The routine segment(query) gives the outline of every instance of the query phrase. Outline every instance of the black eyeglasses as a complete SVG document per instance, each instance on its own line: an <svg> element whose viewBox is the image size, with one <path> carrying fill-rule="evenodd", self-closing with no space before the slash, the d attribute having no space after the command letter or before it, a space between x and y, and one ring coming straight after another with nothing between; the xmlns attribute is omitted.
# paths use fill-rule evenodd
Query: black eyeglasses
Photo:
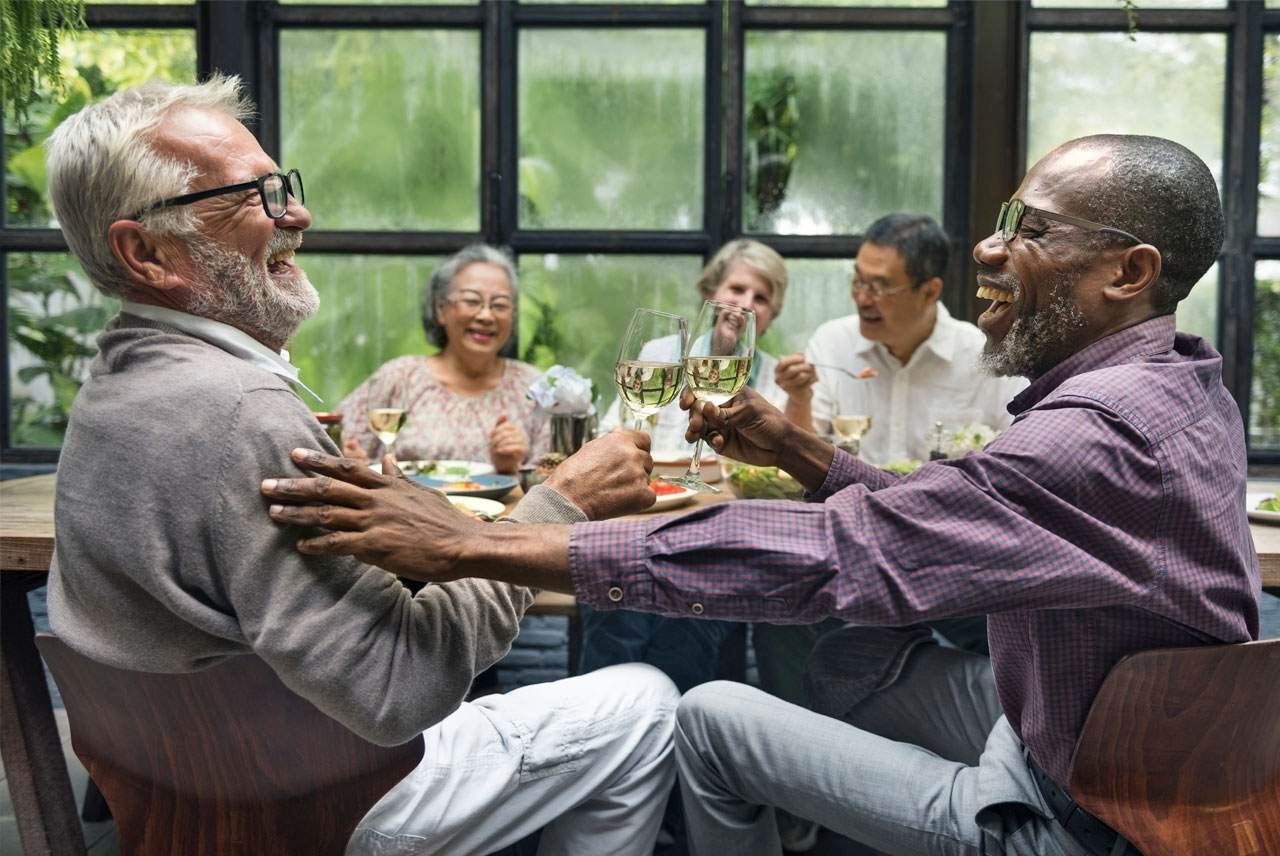
<svg viewBox="0 0 1280 856"><path fill-rule="evenodd" d="M996 230L1006 242L1011 241L1016 234L1025 214L1029 214L1047 219L1065 223L1093 231L1121 236L1139 245L1146 242L1126 231L1074 217L1026 206L1020 199L1014 199L1002 204L997 220Z"/></svg>
<svg viewBox="0 0 1280 856"><path fill-rule="evenodd" d="M163 200L139 211L130 219L137 220L147 212L167 207L186 205L208 198L257 188L265 212L270 219L278 219L284 216L287 210L287 198L292 195L301 203L305 203L304 187L300 173L296 168L286 173L267 173L253 180L232 185L200 191Z"/></svg>

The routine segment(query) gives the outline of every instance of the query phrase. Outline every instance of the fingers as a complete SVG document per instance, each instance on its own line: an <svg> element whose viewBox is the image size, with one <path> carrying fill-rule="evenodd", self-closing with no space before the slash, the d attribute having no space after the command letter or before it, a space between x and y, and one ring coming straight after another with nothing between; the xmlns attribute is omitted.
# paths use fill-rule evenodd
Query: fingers
<svg viewBox="0 0 1280 856"><path fill-rule="evenodd" d="M393 453L387 453L383 456L382 463L382 473L387 476L394 477L403 477L403 474Z"/></svg>
<svg viewBox="0 0 1280 856"><path fill-rule="evenodd" d="M268 509L269 516L277 522L294 525L320 527L332 530L357 530L363 521L362 513L351 508L327 504L319 505L296 505L272 504Z"/></svg>
<svg viewBox="0 0 1280 856"><path fill-rule="evenodd" d="M355 555L359 547L361 540L360 533L344 532L329 532L320 536L299 540L296 546L300 553L318 555Z"/></svg>
<svg viewBox="0 0 1280 856"><path fill-rule="evenodd" d="M292 460L301 468L321 475L330 476L349 483L365 487L373 487L385 484L383 477L369 468L366 463L348 458L338 458L313 449L295 448L291 453Z"/></svg>

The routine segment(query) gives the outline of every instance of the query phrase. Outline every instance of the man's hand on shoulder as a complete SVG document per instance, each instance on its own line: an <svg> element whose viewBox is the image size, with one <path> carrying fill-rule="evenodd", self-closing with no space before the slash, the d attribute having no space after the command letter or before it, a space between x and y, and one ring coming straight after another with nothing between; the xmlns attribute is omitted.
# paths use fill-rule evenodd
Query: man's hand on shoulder
<svg viewBox="0 0 1280 856"><path fill-rule="evenodd" d="M591 520L602 520L644 510L654 503L656 495L649 485L653 462L650 452L650 438L645 432L619 429L604 435L586 444L559 464L544 483L570 500Z"/></svg>
<svg viewBox="0 0 1280 856"><path fill-rule="evenodd" d="M319 478L283 478L263 480L262 493L274 501L268 511L273 520L286 524L319 527L329 530L326 534L299 540L298 550L308 554L349 555L398 575L426 582L442 582L459 578L458 564L468 540L482 537L484 524L463 514L441 493L403 477L390 454L383 459L383 474L374 473L365 463L327 455L313 450L294 449L291 456L300 468L319 474Z"/></svg>

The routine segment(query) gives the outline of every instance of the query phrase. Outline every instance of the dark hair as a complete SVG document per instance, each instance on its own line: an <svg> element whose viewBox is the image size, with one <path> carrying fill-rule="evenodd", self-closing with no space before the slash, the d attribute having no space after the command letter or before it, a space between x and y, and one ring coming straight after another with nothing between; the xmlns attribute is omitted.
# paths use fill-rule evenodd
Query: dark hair
<svg viewBox="0 0 1280 856"><path fill-rule="evenodd" d="M509 251L483 244L471 244L442 262L435 268L423 294L421 307L423 327L428 341L437 348L443 348L447 342L447 332L436 316L436 305L446 298L456 275L472 263L486 263L496 265L505 271L511 286L513 300L518 297L518 272ZM513 330L519 329L517 319L513 324Z"/></svg>
<svg viewBox="0 0 1280 856"><path fill-rule="evenodd" d="M870 225L863 236L862 242L896 249L903 258L906 272L915 287L934 277L944 277L949 260L951 247L947 234L933 219L925 215L909 213L897 213L883 216Z"/></svg>
<svg viewBox="0 0 1280 856"><path fill-rule="evenodd" d="M1154 306L1158 314L1170 314L1217 259L1225 236L1225 222L1216 181L1207 164L1187 148L1170 140L1149 136L1104 134L1072 140L1067 146L1106 149L1110 154L1110 168L1083 202L1090 219L1125 230L1158 248L1161 256L1161 272L1154 289Z"/></svg>

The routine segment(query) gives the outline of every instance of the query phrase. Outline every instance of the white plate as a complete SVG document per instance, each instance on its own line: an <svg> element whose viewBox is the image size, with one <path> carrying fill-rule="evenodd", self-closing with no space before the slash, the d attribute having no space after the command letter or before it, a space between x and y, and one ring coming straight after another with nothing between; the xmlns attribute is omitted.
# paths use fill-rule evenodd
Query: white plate
<svg viewBox="0 0 1280 856"><path fill-rule="evenodd" d="M683 476L689 467L690 459L687 457L679 460L655 460L652 473L653 477L664 476ZM720 481L721 475L716 456L704 454L701 467L701 476L706 483L714 483Z"/></svg>
<svg viewBox="0 0 1280 856"><path fill-rule="evenodd" d="M487 514L495 518L505 514L505 505L496 500L477 497L454 495L450 495L449 499L455 506L481 514Z"/></svg>
<svg viewBox="0 0 1280 856"><path fill-rule="evenodd" d="M1271 523L1280 524L1280 512L1260 510L1258 506L1262 501L1268 498L1275 498L1275 492L1270 493L1249 493L1246 497L1246 506L1248 517L1252 520Z"/></svg>
<svg viewBox="0 0 1280 856"><path fill-rule="evenodd" d="M682 493L658 494L656 502L644 511L655 511L664 510L680 506L688 502L695 496L697 492L688 488L682 488Z"/></svg>
<svg viewBox="0 0 1280 856"><path fill-rule="evenodd" d="M410 474L419 475L442 476L471 476L492 474L496 471L491 463L455 460L421 460L419 461L401 462L402 469L406 463L412 466ZM381 460L370 464L370 468L381 474Z"/></svg>

